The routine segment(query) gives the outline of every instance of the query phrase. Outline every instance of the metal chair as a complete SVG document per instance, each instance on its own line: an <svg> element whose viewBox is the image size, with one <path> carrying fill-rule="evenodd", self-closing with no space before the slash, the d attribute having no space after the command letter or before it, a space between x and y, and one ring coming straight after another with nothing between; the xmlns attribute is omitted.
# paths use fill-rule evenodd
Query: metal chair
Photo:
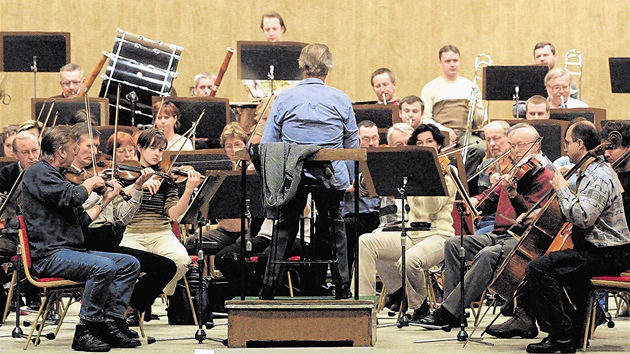
<svg viewBox="0 0 630 354"><path fill-rule="evenodd" d="M40 339L46 320L48 314L51 308L55 303L59 304L59 312L60 318L54 332L55 338L59 330L70 305L75 301L75 295L83 291L85 284L84 282L78 282L56 277L43 277L37 278L30 274L31 256L26 227L23 216L18 216L20 227L18 234L21 248L21 253L22 269L27 280L34 286L43 290L43 298L30 331L27 337L24 349L26 350L32 339L35 329L39 330L33 342L35 346L39 343ZM69 296L67 301L64 305L62 296Z"/></svg>

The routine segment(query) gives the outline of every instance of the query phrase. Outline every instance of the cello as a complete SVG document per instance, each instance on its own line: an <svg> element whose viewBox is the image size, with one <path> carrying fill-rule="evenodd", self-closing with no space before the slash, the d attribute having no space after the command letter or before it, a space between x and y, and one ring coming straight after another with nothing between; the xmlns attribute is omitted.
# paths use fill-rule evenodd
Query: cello
<svg viewBox="0 0 630 354"><path fill-rule="evenodd" d="M540 209L533 221L521 233L521 229L514 225L507 231L519 240L507 256L497 271L495 276L489 287L490 291L504 299L511 299L513 295L525 278L525 268L530 261L550 251L551 243L560 245L556 250L566 248L571 244L568 238L572 224L567 221L560 209L556 191L552 189L526 212L526 216ZM608 144L600 144L589 152L563 176L566 180L579 169L587 165L604 152ZM563 239L554 240L561 234Z"/></svg>

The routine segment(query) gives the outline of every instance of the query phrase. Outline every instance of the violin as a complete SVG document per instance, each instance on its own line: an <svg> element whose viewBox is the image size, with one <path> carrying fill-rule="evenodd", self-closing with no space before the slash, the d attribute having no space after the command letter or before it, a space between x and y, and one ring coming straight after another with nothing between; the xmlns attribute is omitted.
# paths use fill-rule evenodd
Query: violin
<svg viewBox="0 0 630 354"><path fill-rule="evenodd" d="M82 184L87 179L93 177L91 174L86 171L79 171L73 168L64 171L64 175L65 179L72 183L76 185ZM99 195L103 195L108 187L109 188L114 189L114 186L110 182L105 180L105 184L103 187L92 190ZM121 190L119 194L126 200L130 200L128 199L132 198Z"/></svg>
<svg viewBox="0 0 630 354"><path fill-rule="evenodd" d="M530 172L534 173L535 172L540 170L544 168L544 165L540 162L536 156L532 156L524 163L517 168L513 170L512 183L516 183Z"/></svg>
<svg viewBox="0 0 630 354"><path fill-rule="evenodd" d="M102 154L100 154L100 161L97 162L97 170L101 169L103 173L108 174L115 173L115 178L126 181L132 182L139 178L144 167L137 161L132 160L121 163L116 163L116 167L112 169L112 161L110 156ZM171 183L179 184L185 182L188 176L188 171L194 169L192 166L181 166L174 168L168 173L164 172L168 167L168 162L164 160L159 165L151 167L155 170L155 175ZM205 176L201 176L202 180Z"/></svg>

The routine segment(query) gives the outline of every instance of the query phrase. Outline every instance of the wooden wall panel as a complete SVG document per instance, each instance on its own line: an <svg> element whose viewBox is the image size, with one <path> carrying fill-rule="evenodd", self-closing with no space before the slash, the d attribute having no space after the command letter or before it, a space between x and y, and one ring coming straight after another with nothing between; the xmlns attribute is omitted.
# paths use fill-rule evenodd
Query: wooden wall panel
<svg viewBox="0 0 630 354"><path fill-rule="evenodd" d="M268 1L236 0L168 1L138 0L133 2L118 0L3 0L0 4L0 31L69 31L72 36L72 60L85 68L87 76L96 64L102 51L112 51L117 27L149 38L179 45L185 47L174 85L180 96L187 96L194 75L203 70L217 71L229 46L236 47L236 40L265 40L259 28L260 16L266 11L275 10L282 14L288 27L284 40L327 43L334 56L334 68L327 83L344 91L354 100L375 99L368 78L374 69L385 65L395 71L398 78L398 97L419 93L423 85L441 73L437 64L437 51L443 44L452 43L462 51L462 76L473 78L475 56L482 51L490 55L496 65L528 64L533 62L532 48L537 41L546 40L555 44L559 52L559 64L563 65L565 52L573 47L579 49L584 56L583 99L593 107L607 108L610 119L630 119L630 95L611 94L607 58L611 56L630 56L630 24L627 20L630 9L630 2L623 0L598 1L594 0L571 1L513 0L479 1L456 0L448 2L434 0L382 2L367 0L322 0L315 2L280 0L270 6ZM29 116L29 104L33 91L33 75L29 73L9 73L6 91L14 98L10 106L0 106L0 120L4 124L21 122ZM234 57L217 95L236 101L247 101L247 94L236 78L236 57ZM48 97L59 93L58 75L54 73L38 73L38 97ZM509 103L493 102L490 108L491 118L509 117ZM97 79L90 93L95 96L100 88L101 80Z"/></svg>

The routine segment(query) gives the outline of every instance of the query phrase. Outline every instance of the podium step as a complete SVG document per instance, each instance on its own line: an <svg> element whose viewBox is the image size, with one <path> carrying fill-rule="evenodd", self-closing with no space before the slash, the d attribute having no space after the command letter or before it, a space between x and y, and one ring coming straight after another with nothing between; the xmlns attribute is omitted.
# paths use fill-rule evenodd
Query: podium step
<svg viewBox="0 0 630 354"><path fill-rule="evenodd" d="M236 300L226 301L225 307L228 313L228 348L309 347L369 347L374 345L376 341L376 315L373 300L343 300L290 298L273 300Z"/></svg>

